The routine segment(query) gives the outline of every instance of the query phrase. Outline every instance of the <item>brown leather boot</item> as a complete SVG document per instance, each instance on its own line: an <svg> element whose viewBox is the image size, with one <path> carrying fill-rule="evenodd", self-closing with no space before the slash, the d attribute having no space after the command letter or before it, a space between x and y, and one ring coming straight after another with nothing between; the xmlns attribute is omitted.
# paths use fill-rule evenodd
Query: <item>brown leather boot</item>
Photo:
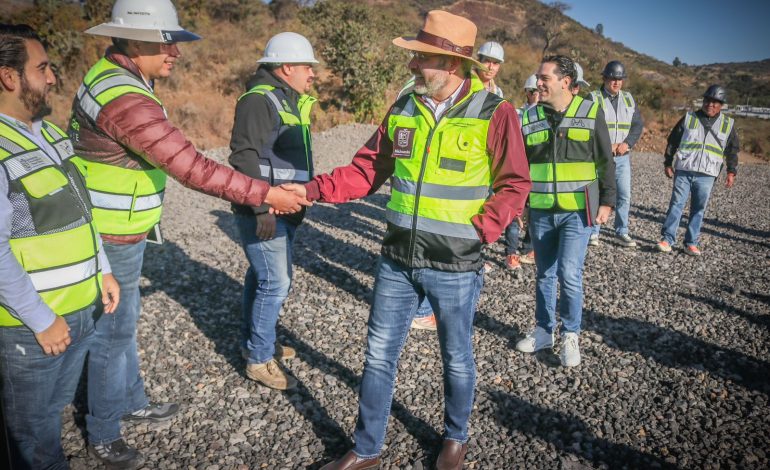
<svg viewBox="0 0 770 470"><path fill-rule="evenodd" d="M379 457L376 457L368 459L361 459L352 450L347 452L344 456L339 459L327 464L320 469L323 470L355 470L374 469L379 468L380 461Z"/></svg>
<svg viewBox="0 0 770 470"><path fill-rule="evenodd" d="M467 443L462 444L456 441L448 439L444 439L442 447L435 465L436 470L461 470L463 466L464 460L467 450Z"/></svg>

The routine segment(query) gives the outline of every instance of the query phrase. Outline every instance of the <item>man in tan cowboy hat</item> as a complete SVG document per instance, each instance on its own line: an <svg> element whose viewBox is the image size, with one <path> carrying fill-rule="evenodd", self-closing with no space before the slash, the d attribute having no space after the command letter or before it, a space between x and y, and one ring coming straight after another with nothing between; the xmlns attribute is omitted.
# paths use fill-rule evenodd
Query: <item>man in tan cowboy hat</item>
<svg viewBox="0 0 770 470"><path fill-rule="evenodd" d="M378 466L387 426L400 352L419 304L427 298L436 316L444 373L444 441L436 463L439 469L461 469L467 448L469 418L473 403L476 373L472 348L472 323L483 280L481 251L483 244L496 241L513 218L520 214L531 185L517 115L512 105L485 89L470 67L484 67L471 57L477 28L470 20L442 11L430 11L417 38L396 38L393 44L413 51L409 67L416 79L413 91L398 98L369 142L356 153L351 164L319 176L303 186L293 185L285 189L305 188L307 199L336 204L373 194L387 181L392 181L391 197L386 210L387 223L369 320L365 364L360 390L359 413L354 435L355 447L340 459L326 465L324 469L366 469Z"/></svg>

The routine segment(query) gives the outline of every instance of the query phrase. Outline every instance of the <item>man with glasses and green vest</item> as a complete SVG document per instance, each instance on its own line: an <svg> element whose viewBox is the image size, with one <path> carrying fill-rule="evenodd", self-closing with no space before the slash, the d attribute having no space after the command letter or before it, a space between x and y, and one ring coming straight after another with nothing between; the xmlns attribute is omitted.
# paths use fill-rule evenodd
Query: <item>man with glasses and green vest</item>
<svg viewBox="0 0 770 470"><path fill-rule="evenodd" d="M484 67L472 57L477 28L471 21L444 11L430 11L416 37L394 39L394 45L413 51L409 67L416 79L413 91L397 99L373 136L356 154L350 164L315 178L303 187L310 200L339 203L373 194L389 179L392 194L385 210L387 226L374 286L374 297L368 323L367 345L353 449L323 469L362 469L378 467L395 385L399 356L418 306L426 297L435 313L444 374L444 440L435 466L440 469L461 469L467 449L468 423L473 404L476 373L472 348L473 317L483 281L482 245L497 241L505 227L521 212L531 184L514 106L487 90L472 72L472 66Z"/></svg>
<svg viewBox="0 0 770 470"><path fill-rule="evenodd" d="M74 100L69 132L93 203L94 220L105 242L105 249L123 293L123 301L116 315L98 320L88 362L88 411L86 422L90 452L105 464L132 469L142 463L143 457L121 438L120 421L163 421L171 418L178 410L177 404L150 402L145 392L137 355L136 327L140 309L139 280L148 233L157 235L167 174L187 187L240 204L258 206L267 203L281 211L297 212L306 201L287 191L270 187L266 182L251 178L204 157L167 118L165 109L153 88L155 80L169 77L180 56L179 42L198 40L198 36L179 27L175 8L169 0L117 0L112 11L112 20L89 29L89 34L111 37L113 45L87 73Z"/></svg>
<svg viewBox="0 0 770 470"><path fill-rule="evenodd" d="M313 166L310 131L310 112L316 99L309 95L315 75L312 66L318 63L308 40L297 33L283 32L272 37L268 42L256 73L247 81L246 92L237 101L232 135L230 163L238 171L273 185L288 183L307 183L312 176ZM296 387L296 380L285 372L278 361L294 358L296 352L290 347L276 343L276 324L284 301L288 295L292 277L292 245L296 229L303 220L304 210L294 214L273 215L267 204L257 207L233 203L236 225L249 265L244 281L242 353L247 362L246 376L271 388L283 390Z"/></svg>
<svg viewBox="0 0 770 470"><path fill-rule="evenodd" d="M530 353L553 346L556 325L557 279L560 286L559 311L562 323L560 361L565 368L580 364L579 340L583 303L582 271L592 225L606 222L615 200L614 165L608 132L599 104L572 94L572 85L577 79L577 72L572 60L564 56L549 56L543 60L537 73L540 103L523 114L522 129L532 180L532 190L529 197L530 213L530 231L536 258L536 327L515 345L519 351Z"/></svg>
<svg viewBox="0 0 770 470"><path fill-rule="evenodd" d="M82 176L72 162L73 150L71 142L62 130L42 117L50 114L49 93L56 82L47 54L36 33L27 25L0 25L0 280L0 377L3 412L7 429L11 468L64 468L68 465L61 446L61 413L74 397L90 342L93 338L95 305L101 299L106 314L113 314L119 302L119 286L112 274L91 214L91 206Z"/></svg>

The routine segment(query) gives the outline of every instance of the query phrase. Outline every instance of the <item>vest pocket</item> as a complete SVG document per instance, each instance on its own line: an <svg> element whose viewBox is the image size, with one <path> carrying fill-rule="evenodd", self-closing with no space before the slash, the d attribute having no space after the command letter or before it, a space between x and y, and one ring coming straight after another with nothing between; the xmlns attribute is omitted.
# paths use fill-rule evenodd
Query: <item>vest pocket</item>
<svg viewBox="0 0 770 470"><path fill-rule="evenodd" d="M57 228L65 226L80 220L84 216L81 205L73 193L73 189L69 187L69 180L56 166L50 166L23 178L20 181L26 193L33 222L37 233L44 233Z"/></svg>

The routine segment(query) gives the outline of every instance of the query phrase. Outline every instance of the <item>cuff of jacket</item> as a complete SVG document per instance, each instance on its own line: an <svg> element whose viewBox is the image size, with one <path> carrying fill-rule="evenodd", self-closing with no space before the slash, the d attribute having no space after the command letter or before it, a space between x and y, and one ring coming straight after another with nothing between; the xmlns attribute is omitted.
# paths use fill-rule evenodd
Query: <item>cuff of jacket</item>
<svg viewBox="0 0 770 470"><path fill-rule="evenodd" d="M321 197L320 192L320 188L318 182L313 180L305 184L306 192L306 198L312 202L320 199Z"/></svg>

